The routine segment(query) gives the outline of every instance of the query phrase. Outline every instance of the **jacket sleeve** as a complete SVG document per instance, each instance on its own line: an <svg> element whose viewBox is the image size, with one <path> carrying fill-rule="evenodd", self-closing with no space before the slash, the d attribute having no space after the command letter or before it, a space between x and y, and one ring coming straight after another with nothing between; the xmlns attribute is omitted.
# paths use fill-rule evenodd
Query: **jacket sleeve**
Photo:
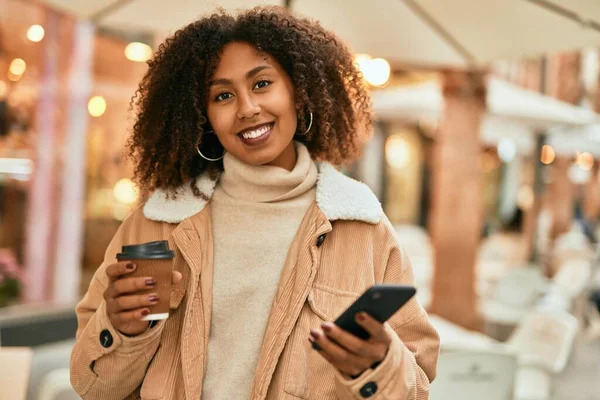
<svg viewBox="0 0 600 400"><path fill-rule="evenodd" d="M336 388L338 396L341 400L358 400L367 397L378 400L425 400L429 398L429 386L435 377L439 348L439 336L428 320L428 315L414 297L385 324L385 328L395 333L387 354L383 361L374 370L370 369L355 379L350 380L336 371ZM414 285L413 271L409 260L404 251L395 244L390 251L384 276L383 283Z"/></svg>
<svg viewBox="0 0 600 400"><path fill-rule="evenodd" d="M123 224L107 248L104 261L94 275L87 292L76 308L78 324L75 343L70 360L72 386L83 399L106 400L124 399L134 393L143 381L147 368L158 347L163 324L159 323L155 327L136 337L127 337L119 333L112 325L107 314L103 294L109 282L104 269L116 261L115 254L120 251L124 229Z"/></svg>

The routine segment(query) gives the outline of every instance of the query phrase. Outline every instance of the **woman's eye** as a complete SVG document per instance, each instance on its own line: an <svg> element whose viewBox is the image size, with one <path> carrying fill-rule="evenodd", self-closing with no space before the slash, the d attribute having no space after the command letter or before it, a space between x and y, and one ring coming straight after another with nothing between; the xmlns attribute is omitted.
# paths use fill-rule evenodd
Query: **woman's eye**
<svg viewBox="0 0 600 400"><path fill-rule="evenodd" d="M221 101L226 100L232 97L232 94L227 92L222 93L218 94L215 98L216 101Z"/></svg>
<svg viewBox="0 0 600 400"><path fill-rule="evenodd" d="M272 83L270 82L265 80L261 80L255 84L255 89L261 89L266 87L270 85Z"/></svg>

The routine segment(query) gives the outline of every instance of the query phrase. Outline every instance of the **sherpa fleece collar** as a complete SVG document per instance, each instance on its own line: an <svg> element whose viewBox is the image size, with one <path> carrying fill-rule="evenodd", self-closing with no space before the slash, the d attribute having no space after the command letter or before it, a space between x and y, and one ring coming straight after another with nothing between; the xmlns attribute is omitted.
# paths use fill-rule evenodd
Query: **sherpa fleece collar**
<svg viewBox="0 0 600 400"><path fill-rule="evenodd" d="M365 184L349 178L327 163L317 163L319 171L317 182L316 200L319 208L330 221L337 220L357 220L373 224L378 223L381 219L383 212L381 205L377 198ZM176 190L176 198L168 198L166 191L159 189L152 193L143 210L145 217L151 220L172 223L178 223L189 217L198 213L206 206L207 201L194 195L189 185L184 185ZM213 195L216 182L211 179L204 173L197 179L197 188L210 199Z"/></svg>

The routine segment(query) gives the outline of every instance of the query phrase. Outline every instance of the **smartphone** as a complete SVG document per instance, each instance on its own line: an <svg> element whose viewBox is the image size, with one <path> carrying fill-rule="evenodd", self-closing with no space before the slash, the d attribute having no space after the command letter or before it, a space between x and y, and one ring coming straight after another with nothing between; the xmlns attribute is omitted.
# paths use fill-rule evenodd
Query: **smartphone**
<svg viewBox="0 0 600 400"><path fill-rule="evenodd" d="M412 286L398 285L374 285L363 294L338 318L333 322L339 327L344 330L353 334L361 339L366 340L370 337L369 333L362 328L355 320L356 313L365 312L381 323L384 323L416 294L416 288Z"/></svg>

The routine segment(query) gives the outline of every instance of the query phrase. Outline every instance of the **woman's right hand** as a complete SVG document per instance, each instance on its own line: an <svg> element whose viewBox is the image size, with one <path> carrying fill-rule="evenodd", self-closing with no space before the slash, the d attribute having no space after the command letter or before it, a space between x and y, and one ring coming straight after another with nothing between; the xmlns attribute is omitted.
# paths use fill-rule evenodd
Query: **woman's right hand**
<svg viewBox="0 0 600 400"><path fill-rule="evenodd" d="M150 310L148 307L157 303L158 301L157 293L138 294L142 290L147 290L155 287L156 283L151 277L126 277L136 270L136 264L130 261L128 262L121 262L110 265L106 268L106 273L110 282L104 293L104 297L108 316L114 328L120 332L128 336L136 336L146 331L149 325L149 321L142 321L142 318L149 314ZM178 283L182 278L181 272L173 271L172 276L172 284Z"/></svg>

